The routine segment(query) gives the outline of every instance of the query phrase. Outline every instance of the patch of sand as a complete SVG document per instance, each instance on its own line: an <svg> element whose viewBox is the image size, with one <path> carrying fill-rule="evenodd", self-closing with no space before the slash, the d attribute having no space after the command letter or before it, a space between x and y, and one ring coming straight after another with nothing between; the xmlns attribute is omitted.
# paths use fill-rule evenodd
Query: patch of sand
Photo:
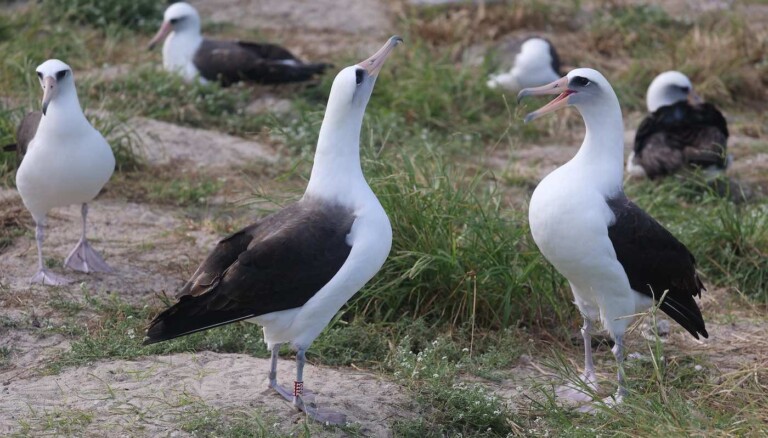
<svg viewBox="0 0 768 438"><path fill-rule="evenodd" d="M59 375L14 380L0 390L0 434L14 433L20 429L19 422L24 421L39 427L40 419L57 412L86 411L94 416L79 434L93 436L107 433L113 436L162 436L178 434L180 420L194 418L207 406L227 412L255 412L270 424L277 423L280 430L290 432L304 417L281 397L267 388L268 359L259 359L239 354L220 354L204 352L196 354L179 354L128 361L121 360L97 363L89 366L69 369ZM315 402L320 406L346 413L349 422L359 424L364 435L378 437L389 436L388 427L395 419L417 415L401 387L370 374L346 369L337 370L306 365L305 370L306 387L315 391ZM293 361L281 360L278 367L278 379L285 384L292 382L295 371ZM336 429L326 429L318 436L344 436L343 432Z"/></svg>

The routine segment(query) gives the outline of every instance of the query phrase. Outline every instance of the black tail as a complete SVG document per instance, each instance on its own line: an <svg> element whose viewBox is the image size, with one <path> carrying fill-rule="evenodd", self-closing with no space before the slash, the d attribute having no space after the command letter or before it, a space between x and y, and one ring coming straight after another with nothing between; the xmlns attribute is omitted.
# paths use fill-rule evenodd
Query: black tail
<svg viewBox="0 0 768 438"><path fill-rule="evenodd" d="M679 301L679 295L673 298L667 293L659 308L697 339L699 339L699 335L708 338L708 333L705 327L705 323L701 312L692 295L686 298L683 303Z"/></svg>
<svg viewBox="0 0 768 438"><path fill-rule="evenodd" d="M236 311L224 310L211 310L207 305L207 297L183 297L180 301L155 317L149 325L143 345L147 345L172 339L216 327L250 318L257 315L243 310Z"/></svg>
<svg viewBox="0 0 768 438"><path fill-rule="evenodd" d="M18 145L15 143L11 144L8 144L3 146L2 149L3 151L8 152L17 151Z"/></svg>

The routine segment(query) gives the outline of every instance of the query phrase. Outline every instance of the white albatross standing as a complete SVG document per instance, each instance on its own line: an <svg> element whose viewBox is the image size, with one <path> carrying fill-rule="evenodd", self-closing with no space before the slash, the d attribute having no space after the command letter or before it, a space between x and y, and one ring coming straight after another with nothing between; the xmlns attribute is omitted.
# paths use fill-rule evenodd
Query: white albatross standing
<svg viewBox="0 0 768 438"><path fill-rule="evenodd" d="M318 409L302 400L305 352L342 306L377 273L385 261L391 248L392 230L386 213L365 180L360 163L359 141L363 116L378 74L391 51L402 39L393 36L380 50L367 60L342 70L334 79L320 132L311 176L304 196L297 202L250 225L219 242L179 293L179 301L159 315L150 323L144 343L150 344L242 320L248 320L263 326L265 341L272 355L268 385L315 420L325 423L341 424L346 421L343 414ZM296 379L291 391L277 384L277 362L279 349L282 343L290 343L296 350Z"/></svg>
<svg viewBox="0 0 768 438"><path fill-rule="evenodd" d="M623 369L623 336L632 319L625 317L647 310L666 293L660 305L661 309L696 338L708 336L703 318L694 298L704 289L695 269L695 261L688 249L661 225L627 198L623 191L623 121L619 102L609 82L597 70L580 68L571 71L567 76L545 86L522 90L518 96L560 94L552 102L525 117L526 122L566 106L574 106L582 116L586 125L586 137L574 158L545 177L533 192L529 208L529 219L532 235L542 254L569 282L578 308L584 318L582 333L585 344L585 370L581 380L593 390L597 389L591 346L591 323L599 319L615 341L613 352L618 363L618 390L614 398L605 400L610 403L620 403L626 394ZM564 391L560 394L582 401L588 401L584 394Z"/></svg>
<svg viewBox="0 0 768 438"><path fill-rule="evenodd" d="M111 272L110 268L99 254L94 251L86 237L88 202L93 200L112 175L115 167L115 159L107 140L86 120L79 103L71 68L61 61L54 59L45 62L36 69L43 90L42 115L33 111L26 117L33 121L39 120L38 128L26 130L35 136L30 139L17 139L20 144L28 142L24 156L16 175L16 185L25 205L35 219L38 260L38 271L31 279L32 283L59 285L69 283L68 279L54 273L45 267L42 251L46 216L51 209L72 204L81 204L83 226L80 240L65 260L64 266L83 272Z"/></svg>
<svg viewBox="0 0 768 438"><path fill-rule="evenodd" d="M492 89L501 88L508 91L516 92L524 88L539 86L554 81L560 77L560 61L557 53L551 42L543 38L537 37L532 37L525 40L520 46L520 50L515 56L514 64L509 72L496 74L492 74L487 81L487 86Z"/></svg>

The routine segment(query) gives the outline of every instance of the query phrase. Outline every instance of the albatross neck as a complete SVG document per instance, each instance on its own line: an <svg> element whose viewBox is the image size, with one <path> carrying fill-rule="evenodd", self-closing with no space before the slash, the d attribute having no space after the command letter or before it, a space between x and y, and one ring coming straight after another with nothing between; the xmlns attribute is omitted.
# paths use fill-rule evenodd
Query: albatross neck
<svg viewBox="0 0 768 438"><path fill-rule="evenodd" d="M47 109L46 114L41 120L39 130L43 132L68 132L84 123L88 124L87 120L84 115L78 99L74 84L66 84L60 88L58 93L50 102Z"/></svg>
<svg viewBox="0 0 768 438"><path fill-rule="evenodd" d="M363 175L360 160L359 141L364 110L351 113L346 112L345 116L336 115L342 112L332 111L328 108L320 130L314 162L306 192L309 195L340 200L349 198L368 186Z"/></svg>
<svg viewBox="0 0 768 438"><path fill-rule="evenodd" d="M622 115L618 99L613 95L608 99L589 105L579 105L578 108L584 120L586 127L586 134L583 142L577 154L572 160L573 164L585 170L602 191L607 192L621 189L623 182L624 156L624 136Z"/></svg>

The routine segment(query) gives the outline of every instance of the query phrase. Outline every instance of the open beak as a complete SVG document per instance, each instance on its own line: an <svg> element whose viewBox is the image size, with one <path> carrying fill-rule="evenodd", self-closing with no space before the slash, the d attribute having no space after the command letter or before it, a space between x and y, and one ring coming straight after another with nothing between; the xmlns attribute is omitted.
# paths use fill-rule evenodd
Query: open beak
<svg viewBox="0 0 768 438"><path fill-rule="evenodd" d="M398 44L403 42L402 38L398 36L392 36L382 48L380 49L373 55L367 59L359 63L358 65L366 70L371 77L376 77L390 53Z"/></svg>
<svg viewBox="0 0 768 438"><path fill-rule="evenodd" d="M703 99L692 89L691 89L688 95L688 102L692 105L698 105L702 103Z"/></svg>
<svg viewBox="0 0 768 438"><path fill-rule="evenodd" d="M148 44L148 50L152 50L159 42L164 40L165 38L173 29L171 23L168 21L164 21L161 26L157 33Z"/></svg>
<svg viewBox="0 0 768 438"><path fill-rule="evenodd" d="M42 105L42 111L43 115L46 115L48 106L57 93L58 88L56 79L50 76L46 76L42 82L44 92L43 96Z"/></svg>
<svg viewBox="0 0 768 438"><path fill-rule="evenodd" d="M556 98L543 107L526 115L524 122L527 123L543 115L554 111L568 105L568 97L576 92L567 88L568 81L567 77L563 77L553 82L543 86L532 88L528 88L521 90L518 94L518 102L523 98L527 96L550 95L559 94Z"/></svg>

